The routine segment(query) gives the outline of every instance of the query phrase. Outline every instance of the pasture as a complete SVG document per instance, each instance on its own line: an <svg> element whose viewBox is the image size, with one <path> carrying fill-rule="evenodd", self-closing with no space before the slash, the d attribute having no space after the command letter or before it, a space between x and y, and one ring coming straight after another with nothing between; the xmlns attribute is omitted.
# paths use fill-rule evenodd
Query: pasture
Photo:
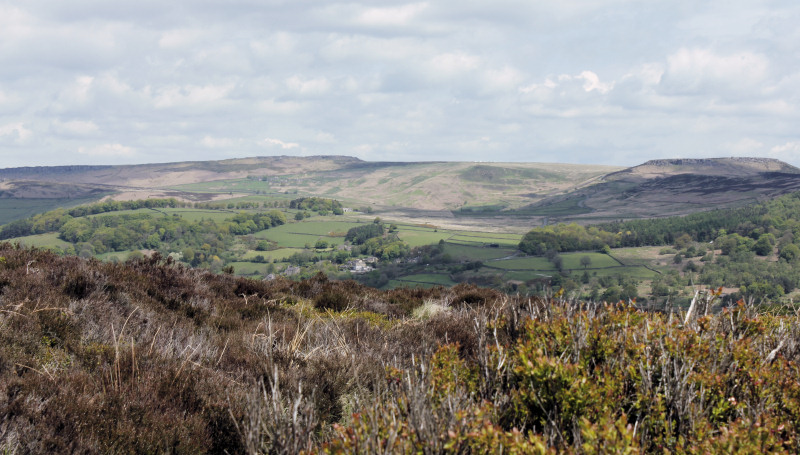
<svg viewBox="0 0 800 455"><path fill-rule="evenodd" d="M405 287L423 287L446 286L452 286L457 284L448 277L450 276L444 274L427 273L429 274L414 274L405 276L391 280L385 287L388 288Z"/></svg>
<svg viewBox="0 0 800 455"><path fill-rule="evenodd" d="M520 258L517 258L486 262L484 266L504 270L514 270L519 271L523 270L550 272L555 272L556 270L555 266L545 257L524 257Z"/></svg>
<svg viewBox="0 0 800 455"><path fill-rule="evenodd" d="M86 199L71 199L33 198L2 198L0 201L0 226L13 221L26 218L42 213L59 208L68 208L85 203L96 200L96 198Z"/></svg>
<svg viewBox="0 0 800 455"><path fill-rule="evenodd" d="M416 247L438 243L441 240L446 240L453 236L452 232L443 230L439 230L432 228L409 225L398 225L398 237L405 242L411 247Z"/></svg>
<svg viewBox="0 0 800 455"><path fill-rule="evenodd" d="M443 251L454 259L459 260L480 261L495 260L513 255L517 251L509 248L496 248L450 243L446 243Z"/></svg>
<svg viewBox="0 0 800 455"><path fill-rule="evenodd" d="M40 248L54 248L56 247L64 249L72 245L71 243L61 240L58 233L48 233L46 234L41 234L14 238L9 241L13 243L19 243L24 246Z"/></svg>
<svg viewBox="0 0 800 455"><path fill-rule="evenodd" d="M350 221L331 221L329 220L317 221L306 220L302 222L289 223L258 232L254 235L256 238L269 240L277 243L280 247L291 248L303 248L306 244L313 246L317 240L322 239L328 242L329 245L341 245L344 241L344 237L348 229L364 224Z"/></svg>

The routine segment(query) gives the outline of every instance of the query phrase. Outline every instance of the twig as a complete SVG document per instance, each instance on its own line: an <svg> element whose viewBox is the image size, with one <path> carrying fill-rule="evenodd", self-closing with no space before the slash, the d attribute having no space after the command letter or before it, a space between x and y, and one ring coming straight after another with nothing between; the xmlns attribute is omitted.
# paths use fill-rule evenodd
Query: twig
<svg viewBox="0 0 800 455"><path fill-rule="evenodd" d="M161 326L159 326L156 332L153 337L150 348L149 347L148 355L149 357L152 353L154 346L158 333L160 332Z"/></svg>
<svg viewBox="0 0 800 455"><path fill-rule="evenodd" d="M23 364L15 363L16 366L18 366L29 369L38 373L44 376L48 376L51 380L54 380L54 378L50 373L45 370L44 372L32 367Z"/></svg>
<svg viewBox="0 0 800 455"><path fill-rule="evenodd" d="M219 365L226 350L229 340L229 338L227 338L221 354L220 355L218 360L215 365L216 366L218 366Z"/></svg>
<svg viewBox="0 0 800 455"><path fill-rule="evenodd" d="M696 308L696 305L700 290L696 290L695 293L694 297L691 302L689 309L686 314L685 320L684 321L684 325L688 324L690 321Z"/></svg>

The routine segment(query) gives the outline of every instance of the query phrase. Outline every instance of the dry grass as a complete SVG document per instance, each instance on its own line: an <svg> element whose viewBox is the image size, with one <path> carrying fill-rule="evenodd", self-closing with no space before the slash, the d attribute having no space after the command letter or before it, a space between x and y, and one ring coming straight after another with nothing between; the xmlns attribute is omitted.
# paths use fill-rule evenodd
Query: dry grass
<svg viewBox="0 0 800 455"><path fill-rule="evenodd" d="M471 287L378 291L350 282L331 282L321 275L299 283L281 279L266 283L188 269L157 257L116 265L0 245L0 381L0 448L7 453L343 453L479 453L507 451L521 453L623 451L633 452L755 450L796 452L800 422L800 367L800 317L787 308L787 315L766 315L747 305L721 310L711 294L698 294L690 314L648 314L624 306L553 300L519 300L493 291ZM424 304L447 309L414 318Z"/></svg>

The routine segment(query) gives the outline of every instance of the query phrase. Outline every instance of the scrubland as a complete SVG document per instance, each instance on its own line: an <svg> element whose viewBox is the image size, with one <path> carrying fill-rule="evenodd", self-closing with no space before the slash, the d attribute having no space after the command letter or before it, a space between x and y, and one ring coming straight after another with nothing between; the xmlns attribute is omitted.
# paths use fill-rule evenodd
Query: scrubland
<svg viewBox="0 0 800 455"><path fill-rule="evenodd" d="M722 309L711 291L699 292L689 313L644 312L632 302L584 302L555 297L525 298L460 284L452 288L375 290L350 281L334 282L321 275L297 283L281 278L267 283L188 268L157 255L116 265L4 244L0 244L0 449L7 453L406 453L793 453L799 451L800 407L800 317L792 308L772 306L769 314L743 302Z"/></svg>

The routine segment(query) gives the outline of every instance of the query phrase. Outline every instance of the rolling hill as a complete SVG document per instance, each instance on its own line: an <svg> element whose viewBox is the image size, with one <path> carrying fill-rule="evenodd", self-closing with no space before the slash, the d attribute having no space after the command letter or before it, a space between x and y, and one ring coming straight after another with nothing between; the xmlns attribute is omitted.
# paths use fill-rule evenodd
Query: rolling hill
<svg viewBox="0 0 800 455"><path fill-rule="evenodd" d="M252 195L287 194L315 195L335 198L353 206L368 206L383 214L400 220L433 221L443 225L501 225L505 227L521 227L565 221L589 222L679 215L721 207L738 206L800 189L800 169L774 159L756 158L669 159L653 160L631 168L609 166L544 163L402 162L367 162L354 157L334 156L295 157L277 156L210 161L117 166L73 166L0 169L0 200L32 199L54 206L109 195L118 200L172 197L189 201L207 201ZM11 221L19 210L0 218L0 222Z"/></svg>
<svg viewBox="0 0 800 455"><path fill-rule="evenodd" d="M18 199L51 197L58 194L77 195L76 188L84 189L80 196L113 192L114 199L145 199L151 197L173 197L190 201L205 201L257 194L273 194L284 193L333 197L353 205L366 205L401 218L454 218L453 211L480 212L501 212L515 209L553 195L571 191L591 184L610 172L619 171L621 167L541 163L407 162L366 162L356 158L336 156L280 157L258 157L217 161L115 166L73 166L0 169L0 178L7 193Z"/></svg>
<svg viewBox="0 0 800 455"><path fill-rule="evenodd" d="M604 220L660 217L678 215L724 207L735 207L800 190L800 169L775 159L759 158L716 158L712 159L671 159L649 161L641 165L608 174L598 183L566 194L543 200L525 208L529 210L556 205L572 205L586 209L584 213L569 214L567 218L584 223Z"/></svg>

